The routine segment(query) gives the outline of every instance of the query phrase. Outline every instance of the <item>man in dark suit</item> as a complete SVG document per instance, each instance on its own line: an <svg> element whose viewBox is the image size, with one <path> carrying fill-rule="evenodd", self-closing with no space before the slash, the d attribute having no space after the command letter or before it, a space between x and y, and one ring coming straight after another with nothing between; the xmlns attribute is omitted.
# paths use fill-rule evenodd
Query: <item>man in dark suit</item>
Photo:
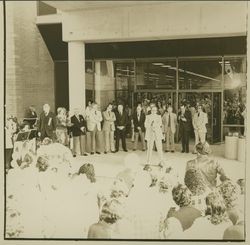
<svg viewBox="0 0 250 245"><path fill-rule="evenodd" d="M179 132L180 136L182 140L182 153L187 152L185 153L189 153L189 137L192 126L192 117L191 113L186 107L186 105L181 105L180 111L178 114Z"/></svg>
<svg viewBox="0 0 250 245"><path fill-rule="evenodd" d="M122 143L122 147L125 152L127 152L126 143L126 127L128 123L128 116L126 112L124 111L123 106L122 104L119 104L117 110L115 114L116 114L116 119L115 123L116 129L116 151L119 151L119 142L121 138Z"/></svg>
<svg viewBox="0 0 250 245"><path fill-rule="evenodd" d="M145 124L144 126L145 120L145 114L143 113L141 105L138 105L136 109L136 111L133 116L133 120L135 136L134 146L133 149L134 151L137 150L137 147L139 135L140 135L140 137L142 145L142 149L144 152L146 148L145 143Z"/></svg>
<svg viewBox="0 0 250 245"><path fill-rule="evenodd" d="M38 132L38 134L42 140L47 137L53 140L55 140L56 121L55 115L54 113L50 111L50 107L48 104L44 104L43 108L43 112L41 113L39 122L38 127L39 134Z"/></svg>
<svg viewBox="0 0 250 245"><path fill-rule="evenodd" d="M73 156L76 157L77 155L81 155L85 156L89 155L86 152L86 132L87 124L80 112L79 108L75 108L74 110L74 114L71 118L71 123L74 125L71 127L71 131L73 136Z"/></svg>

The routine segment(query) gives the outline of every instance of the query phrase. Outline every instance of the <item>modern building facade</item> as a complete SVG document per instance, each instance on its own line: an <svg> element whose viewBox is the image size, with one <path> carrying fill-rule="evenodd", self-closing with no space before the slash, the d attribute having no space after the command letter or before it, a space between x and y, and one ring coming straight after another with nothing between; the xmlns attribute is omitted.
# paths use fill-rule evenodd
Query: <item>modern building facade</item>
<svg viewBox="0 0 250 245"><path fill-rule="evenodd" d="M152 2L122 1L93 2L83 1L42 1L21 3L13 2L7 4L7 11L12 8L12 16L8 17L14 26L23 21L34 20L30 25L33 35L22 40L28 41L26 53L18 53L18 45L23 45L19 38L25 31L25 27L12 37L9 33L9 49L14 55L15 59L12 63L33 67L32 72L15 71L13 76L10 63L7 78L7 110L21 117L25 108L32 102L39 110L44 102L50 103L54 110L61 105L71 110L77 107L85 108L86 101L90 99L96 100L103 110L109 102L120 101L132 108L140 101L146 99L163 102L171 103L176 112L184 99L192 106L199 101L205 105L209 117L208 130L208 140L212 143L223 142L225 134L229 131L244 133L244 120L241 114L246 105L247 65L247 2L208 2L198 1L192 2L156 1ZM23 19L16 21L19 12L23 8L27 9L27 20ZM22 57L32 57L28 53L32 49L34 58L17 60ZM21 98L21 102L16 102L17 98ZM34 103L34 94L37 98Z"/></svg>

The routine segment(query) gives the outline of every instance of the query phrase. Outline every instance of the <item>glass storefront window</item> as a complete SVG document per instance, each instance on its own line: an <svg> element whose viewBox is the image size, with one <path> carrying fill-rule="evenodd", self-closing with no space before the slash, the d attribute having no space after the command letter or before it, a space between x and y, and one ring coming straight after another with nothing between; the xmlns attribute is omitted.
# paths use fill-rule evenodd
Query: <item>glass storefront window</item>
<svg viewBox="0 0 250 245"><path fill-rule="evenodd" d="M224 67L224 85L225 89L224 92L224 96L223 123L231 125L244 125L244 117L242 114L245 108L246 100L246 59L237 57L238 58L225 58Z"/></svg>
<svg viewBox="0 0 250 245"><path fill-rule="evenodd" d="M94 98L94 71L93 62L91 61L86 61L85 64L85 74L86 90L86 105L89 100L93 100Z"/></svg>
<svg viewBox="0 0 250 245"><path fill-rule="evenodd" d="M136 88L137 90L148 89L176 89L176 60L169 60L165 59L167 60L141 61L136 61Z"/></svg>
<svg viewBox="0 0 250 245"><path fill-rule="evenodd" d="M221 58L194 58L190 59L179 59L179 66L178 70L179 74L179 89L185 90L194 89L221 89L222 81L222 63Z"/></svg>

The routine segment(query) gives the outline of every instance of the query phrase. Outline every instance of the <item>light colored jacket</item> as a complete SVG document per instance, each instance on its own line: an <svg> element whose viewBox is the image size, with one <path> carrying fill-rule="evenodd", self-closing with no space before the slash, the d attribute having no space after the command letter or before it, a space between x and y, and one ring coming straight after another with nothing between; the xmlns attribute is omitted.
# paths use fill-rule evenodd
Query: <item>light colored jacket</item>
<svg viewBox="0 0 250 245"><path fill-rule="evenodd" d="M145 139L146 140L148 141L152 139L163 139L162 128L162 119L160 115L156 115L150 114L146 116L145 125L146 130Z"/></svg>
<svg viewBox="0 0 250 245"><path fill-rule="evenodd" d="M171 112L170 115L170 119L171 125L170 123L171 128L171 132L174 133L176 132L177 121L177 117L175 113ZM169 113L167 112L165 113L164 114L162 118L163 128L164 132L167 132L168 130L169 117Z"/></svg>
<svg viewBox="0 0 250 245"><path fill-rule="evenodd" d="M193 123L194 130L195 130L206 133L207 132L206 125L208 122L207 113L203 112L200 112L200 114L198 117L198 113L197 111L194 115L192 123Z"/></svg>
<svg viewBox="0 0 250 245"><path fill-rule="evenodd" d="M94 131L95 127L97 127L97 130L100 131L101 131L101 121L103 120L101 112L99 111L90 110L89 114L87 118L87 127L89 131Z"/></svg>
<svg viewBox="0 0 250 245"><path fill-rule="evenodd" d="M103 114L104 121L103 126L103 131L115 131L115 126L114 122L116 121L116 117L114 111L113 113L111 110L110 115L109 115L108 111L104 111Z"/></svg>

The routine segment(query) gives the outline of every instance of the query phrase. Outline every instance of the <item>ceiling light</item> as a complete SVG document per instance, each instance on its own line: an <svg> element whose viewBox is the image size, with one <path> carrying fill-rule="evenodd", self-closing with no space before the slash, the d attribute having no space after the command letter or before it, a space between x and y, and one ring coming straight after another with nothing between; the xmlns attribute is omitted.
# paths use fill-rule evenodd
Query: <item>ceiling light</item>
<svg viewBox="0 0 250 245"><path fill-rule="evenodd" d="M161 63L151 63L154 65L160 65L161 66L165 64Z"/></svg>

